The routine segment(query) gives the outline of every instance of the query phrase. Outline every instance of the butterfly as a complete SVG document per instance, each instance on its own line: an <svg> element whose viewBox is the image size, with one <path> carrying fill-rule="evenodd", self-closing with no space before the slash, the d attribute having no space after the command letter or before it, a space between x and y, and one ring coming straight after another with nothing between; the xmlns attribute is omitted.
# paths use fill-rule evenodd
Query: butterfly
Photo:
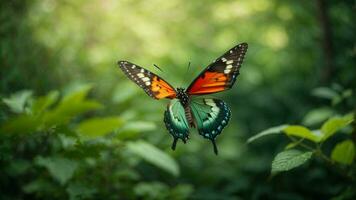
<svg viewBox="0 0 356 200"><path fill-rule="evenodd" d="M150 71L128 61L118 61L119 66L126 76L134 82L146 92L151 97L155 99L162 99L167 98L171 100L164 113L164 122L168 131L173 137L172 149L175 150L177 142L180 138L185 144L189 137L189 128L197 128L200 135L212 142L215 154L218 155L218 149L216 143L216 138L222 131L228 123L231 116L231 112L227 104L222 100L214 98L198 98L195 96L207 95L224 91L230 89L234 84L238 75L246 53L248 48L248 43L241 43L232 48L215 60L202 71L193 81L187 89L181 88L176 89L163 79Z"/></svg>

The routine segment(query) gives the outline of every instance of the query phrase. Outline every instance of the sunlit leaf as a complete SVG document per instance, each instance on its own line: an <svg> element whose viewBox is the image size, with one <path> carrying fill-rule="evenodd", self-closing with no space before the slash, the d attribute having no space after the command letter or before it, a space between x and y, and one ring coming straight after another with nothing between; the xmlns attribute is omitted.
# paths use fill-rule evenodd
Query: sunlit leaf
<svg viewBox="0 0 356 200"><path fill-rule="evenodd" d="M57 180L60 184L64 185L69 179L71 179L74 173L78 166L78 164L76 161L65 158L59 157L51 157L45 158L40 156L35 159L35 163L40 166L47 168L53 178Z"/></svg>
<svg viewBox="0 0 356 200"><path fill-rule="evenodd" d="M307 125L308 126L314 125L320 123L324 121L333 115L333 110L329 108L318 108L310 111L306 114L303 120L303 124Z"/></svg>
<svg viewBox="0 0 356 200"><path fill-rule="evenodd" d="M333 135L338 131L350 124L354 119L353 115L351 114L347 115L343 116L345 117L335 117L331 118L324 123L321 128L322 136L322 141L324 141Z"/></svg>
<svg viewBox="0 0 356 200"><path fill-rule="evenodd" d="M247 142L250 143L264 136L275 134L280 134L282 130L286 128L289 125L279 125L281 126L272 127L265 130L248 139Z"/></svg>
<svg viewBox="0 0 356 200"><path fill-rule="evenodd" d="M179 176L179 167L175 160L170 156L166 153L152 145L146 142L142 141L138 141L136 142L129 142L127 145L128 149L133 153L139 156L148 162L170 173L175 176Z"/></svg>
<svg viewBox="0 0 356 200"><path fill-rule="evenodd" d="M123 131L136 131L140 132L147 131L151 131L156 129L156 127L155 123L150 122L146 121L130 121L132 122L128 122L123 128Z"/></svg>
<svg viewBox="0 0 356 200"><path fill-rule="evenodd" d="M101 118L93 118L83 121L76 127L76 131L80 134L81 138L86 139L92 139L94 138L103 136L119 128L120 128L123 123L121 119L118 117L105 117Z"/></svg>
<svg viewBox="0 0 356 200"><path fill-rule="evenodd" d="M314 142L318 142L322 139L321 138L320 134L316 134L316 132L314 132L303 126L293 125L287 127L283 130L284 132L284 133L290 136L294 136L304 138L310 140Z"/></svg>
<svg viewBox="0 0 356 200"><path fill-rule="evenodd" d="M272 174L284 171L288 171L299 166L303 164L310 159L313 153L311 152L302 152L298 150L293 149L289 150L288 150L278 153L272 162L272 168L271 172Z"/></svg>
<svg viewBox="0 0 356 200"><path fill-rule="evenodd" d="M53 92L49 92L46 96L40 97L39 97L36 99L34 101L32 105L32 113L34 114L38 114L42 112L48 108L50 106L57 101L59 96L59 92L57 91L51 91Z"/></svg>
<svg viewBox="0 0 356 200"><path fill-rule="evenodd" d="M342 164L348 165L352 164L353 161L355 157L355 146L352 140L345 140L345 141L338 143L334 148L331 154L331 159Z"/></svg>
<svg viewBox="0 0 356 200"><path fill-rule="evenodd" d="M16 113L23 113L25 108L25 105L28 100L32 95L32 91L28 90L22 90L24 91L20 91L13 94L8 98L3 98L3 101L11 110L12 111Z"/></svg>
<svg viewBox="0 0 356 200"><path fill-rule="evenodd" d="M67 122L72 118L78 115L83 113L101 108L102 108L102 105L96 101L90 100L85 99L85 98L88 93L90 89L90 87L82 87L81 90L77 90L71 93L64 97L58 105L52 110L45 113L44 117L44 121L47 126L50 126Z"/></svg>

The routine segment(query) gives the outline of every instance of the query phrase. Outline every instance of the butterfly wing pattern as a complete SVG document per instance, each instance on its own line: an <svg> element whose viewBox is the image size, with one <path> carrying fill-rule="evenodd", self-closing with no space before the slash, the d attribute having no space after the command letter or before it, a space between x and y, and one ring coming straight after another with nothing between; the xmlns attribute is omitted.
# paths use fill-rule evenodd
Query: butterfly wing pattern
<svg viewBox="0 0 356 200"><path fill-rule="evenodd" d="M164 122L169 133L173 136L174 140L172 145L172 149L175 150L176 146L177 140L180 139L185 143L189 136L189 124L185 116L185 113L184 108L180 102L176 99L172 100L171 101L167 107L167 109L164 114Z"/></svg>
<svg viewBox="0 0 356 200"><path fill-rule="evenodd" d="M196 122L199 134L205 138L211 140L213 144L215 154L218 154L217 145L216 147L215 139L222 131L224 127L228 124L231 116L231 112L229 108L225 102L221 100L217 99L203 98L205 99L196 99L191 102L190 106Z"/></svg>
<svg viewBox="0 0 356 200"><path fill-rule="evenodd" d="M161 99L165 98L172 99L168 105L164 115L164 122L167 129L173 137L172 149L176 149L176 144L179 138L185 143L189 137L189 129L193 127L197 128L200 135L207 139L211 140L213 145L215 154L219 153L215 142L216 138L222 131L228 123L231 117L231 111L225 102L221 100L212 98L198 98L194 96L213 94L230 89L234 84L238 75L248 47L248 43L241 43L232 48L205 68L194 80L186 90L179 88L176 90L167 82L155 74L139 66L127 61L119 61L118 64L125 75L138 85L150 96L155 99Z"/></svg>
<svg viewBox="0 0 356 200"><path fill-rule="evenodd" d="M150 96L153 98L157 99L168 98L172 99L176 97L176 92L174 88L168 83L164 80L155 74L139 66L134 64L127 61L119 61L118 64L127 77L137 84L140 87Z"/></svg>
<svg viewBox="0 0 356 200"><path fill-rule="evenodd" d="M242 43L232 48L220 57L218 58L205 69L191 84L186 90L188 94L193 95L202 95L214 93L224 91L231 88L235 82L237 77L239 74L239 70L241 66L248 47L247 43Z"/></svg>

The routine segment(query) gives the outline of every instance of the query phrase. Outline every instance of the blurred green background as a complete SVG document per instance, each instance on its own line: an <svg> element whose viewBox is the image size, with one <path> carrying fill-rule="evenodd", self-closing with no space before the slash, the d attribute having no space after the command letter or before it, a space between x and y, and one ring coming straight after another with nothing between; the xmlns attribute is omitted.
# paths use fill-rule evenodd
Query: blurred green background
<svg viewBox="0 0 356 200"><path fill-rule="evenodd" d="M278 0L250 0L232 1L126 0L117 1L111 0L72 1L66 0L15 0L1 2L0 13L0 64L1 68L0 93L1 100L0 123L0 199L332 199L347 199L354 196L356 165L340 166L341 173L318 158L292 171L270 176L272 158L289 143L286 137L271 136L247 145L247 139L265 129L282 124L302 124L314 129L331 116L348 114L355 110L356 67L356 5L355 1L319 0L306 1ZM241 42L247 42L249 47L240 75L233 89L215 96L224 100L231 106L232 118L229 125L217 139L220 152L219 156L214 156L210 142L204 139L193 130L188 144L178 143L176 152L170 149L172 139L164 127L163 116L168 100L154 101L125 77L116 64L117 60L128 60L159 74L173 85L186 87L202 69L228 49ZM336 143L342 139L356 137L355 129L349 126L345 131L324 144L323 149L328 155ZM163 68L163 73L156 70L153 63ZM188 62L192 63L190 71L186 74ZM354 178L344 178L345 173Z"/></svg>

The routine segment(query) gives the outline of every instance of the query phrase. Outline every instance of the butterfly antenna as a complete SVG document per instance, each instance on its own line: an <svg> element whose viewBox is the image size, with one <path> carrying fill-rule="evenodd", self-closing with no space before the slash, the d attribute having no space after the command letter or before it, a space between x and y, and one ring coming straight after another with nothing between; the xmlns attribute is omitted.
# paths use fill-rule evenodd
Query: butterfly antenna
<svg viewBox="0 0 356 200"><path fill-rule="evenodd" d="M159 71L163 72L163 70L155 64L153 64L155 68L156 67Z"/></svg>

